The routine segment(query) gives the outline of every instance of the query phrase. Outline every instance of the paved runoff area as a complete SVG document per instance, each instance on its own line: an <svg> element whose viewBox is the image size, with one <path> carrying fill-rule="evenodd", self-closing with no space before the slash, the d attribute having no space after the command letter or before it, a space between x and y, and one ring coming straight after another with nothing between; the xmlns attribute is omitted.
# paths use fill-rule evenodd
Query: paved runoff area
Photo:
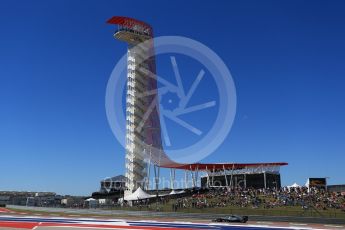
<svg viewBox="0 0 345 230"><path fill-rule="evenodd" d="M229 224L213 223L209 221L195 221L195 222L172 220L157 219L153 220L142 220L138 217L129 219L115 219L108 217L83 217L76 215L71 215L62 217L55 214L43 213L45 214L33 213L15 212L4 208L0 208L0 229L13 230L33 229L42 230L81 229L87 230L118 229L138 229L147 230L151 229L155 230L194 229L213 229L246 230L261 230L278 229L282 230L286 229L299 229L303 230L312 229L345 229L345 225L331 225L292 223L283 223L250 221L245 224Z"/></svg>

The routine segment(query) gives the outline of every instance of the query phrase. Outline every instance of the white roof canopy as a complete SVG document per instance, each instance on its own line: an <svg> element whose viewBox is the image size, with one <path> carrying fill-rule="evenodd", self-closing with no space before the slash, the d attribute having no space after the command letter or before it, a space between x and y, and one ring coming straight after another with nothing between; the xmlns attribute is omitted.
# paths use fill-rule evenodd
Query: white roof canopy
<svg viewBox="0 0 345 230"><path fill-rule="evenodd" d="M302 187L296 183L293 184L289 186L286 186L290 188L295 188Z"/></svg>
<svg viewBox="0 0 345 230"><path fill-rule="evenodd" d="M186 192L184 190L180 191L177 191L173 190L168 194L170 195L181 194Z"/></svg>
<svg viewBox="0 0 345 230"><path fill-rule="evenodd" d="M124 200L131 201L145 199L155 197L155 195L151 195L142 190L140 186L135 192L130 195L124 197Z"/></svg>

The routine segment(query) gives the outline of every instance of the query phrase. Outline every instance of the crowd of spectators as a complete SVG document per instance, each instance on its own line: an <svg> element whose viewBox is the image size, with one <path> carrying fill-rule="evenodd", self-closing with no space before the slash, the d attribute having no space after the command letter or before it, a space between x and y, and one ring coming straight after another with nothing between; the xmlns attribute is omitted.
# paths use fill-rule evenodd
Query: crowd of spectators
<svg viewBox="0 0 345 230"><path fill-rule="evenodd" d="M284 207L293 206L305 209L313 208L318 210L339 209L345 212L345 194L334 192L329 192L322 189L313 188L309 189L305 187L289 188L285 187L280 189L245 189L239 188L235 189L221 188L209 190L203 193L196 193L191 196L188 196L174 199L172 203L172 209L175 211L186 208L202 208L223 207L227 207L227 206L243 208L262 208L269 209L279 207Z"/></svg>

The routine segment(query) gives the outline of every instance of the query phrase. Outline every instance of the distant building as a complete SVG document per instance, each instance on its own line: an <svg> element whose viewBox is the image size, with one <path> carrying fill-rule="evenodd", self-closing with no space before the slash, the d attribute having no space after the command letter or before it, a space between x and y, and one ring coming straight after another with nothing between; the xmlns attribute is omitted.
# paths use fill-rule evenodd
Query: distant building
<svg viewBox="0 0 345 230"><path fill-rule="evenodd" d="M104 179L100 181L100 188L98 192L96 192L92 193L92 198L99 199L109 199L113 201L117 201L120 198L124 196L124 192L126 189L126 177L122 175L120 175L113 177Z"/></svg>
<svg viewBox="0 0 345 230"><path fill-rule="evenodd" d="M9 191L0 191L0 205L14 205L27 206L50 207L62 207L60 206L67 207L83 207L85 197L64 196L58 195L52 192L31 192L23 191L25 192Z"/></svg>
<svg viewBox="0 0 345 230"><path fill-rule="evenodd" d="M37 206L37 201L36 203L35 197L27 197L26 206Z"/></svg>
<svg viewBox="0 0 345 230"><path fill-rule="evenodd" d="M121 191L125 190L126 186L126 177L122 175L119 175L114 177L103 179L100 183L100 190L99 192L104 194L106 193L110 193L114 192Z"/></svg>
<svg viewBox="0 0 345 230"><path fill-rule="evenodd" d="M1 191L0 194L0 204L15 205L20 205L24 206L29 204L29 206L55 206L60 204L60 197L54 193L50 192L27 192L7 191Z"/></svg>
<svg viewBox="0 0 345 230"><path fill-rule="evenodd" d="M61 205L66 207L70 207L73 203L73 199L71 198L63 198L61 201Z"/></svg>
<svg viewBox="0 0 345 230"><path fill-rule="evenodd" d="M75 208L79 207L83 207L84 205L84 203L85 197L75 196L66 196L61 199L61 206L64 207L75 207Z"/></svg>
<svg viewBox="0 0 345 230"><path fill-rule="evenodd" d="M11 197L9 196L4 195L0 195L0 205L9 205L11 200Z"/></svg>
<svg viewBox="0 0 345 230"><path fill-rule="evenodd" d="M84 207L91 208L97 208L99 206L99 202L98 200L93 198L88 198L90 199L86 199L84 203Z"/></svg>

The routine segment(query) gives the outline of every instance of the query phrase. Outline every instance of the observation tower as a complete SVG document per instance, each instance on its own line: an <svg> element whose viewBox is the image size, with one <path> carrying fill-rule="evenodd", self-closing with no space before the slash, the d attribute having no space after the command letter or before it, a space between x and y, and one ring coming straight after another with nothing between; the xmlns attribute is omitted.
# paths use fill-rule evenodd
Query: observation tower
<svg viewBox="0 0 345 230"><path fill-rule="evenodd" d="M115 39L126 42L128 46L127 57L127 81L126 104L126 171L125 175L127 179L126 187L127 187L126 194L130 194L140 187L144 188L148 188L148 168L149 154L152 146L156 149L162 149L159 116L158 112L157 87L157 83L155 75L156 71L153 42L153 31L150 25L132 18L115 16L108 20L108 23L117 25L118 27L114 34ZM156 92L152 94L146 92Z"/></svg>

